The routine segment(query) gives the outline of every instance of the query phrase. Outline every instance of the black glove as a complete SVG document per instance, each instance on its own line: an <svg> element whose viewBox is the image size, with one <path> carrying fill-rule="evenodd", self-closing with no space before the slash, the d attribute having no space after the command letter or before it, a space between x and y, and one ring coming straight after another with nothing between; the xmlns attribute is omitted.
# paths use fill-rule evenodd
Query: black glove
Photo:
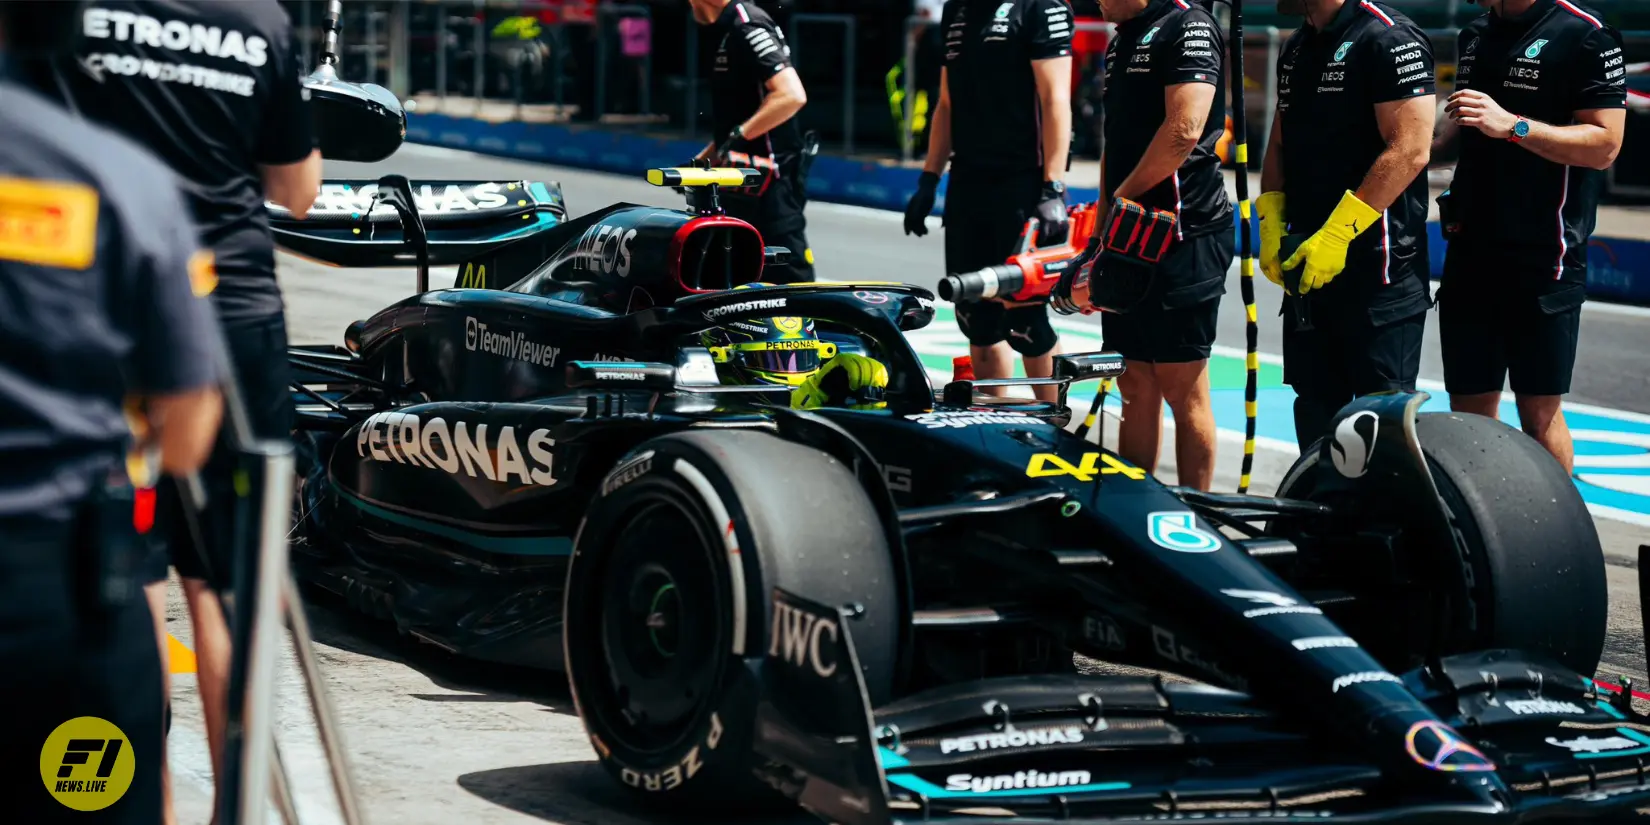
<svg viewBox="0 0 1650 825"><path fill-rule="evenodd" d="M725 162L734 145L745 137L741 125L737 125L731 130L722 143L716 149L710 159L714 163L720 163Z"/></svg>
<svg viewBox="0 0 1650 825"><path fill-rule="evenodd" d="M1073 297L1074 290L1078 288L1087 289L1094 267L1099 265L1098 260L1102 254L1103 238L1097 233L1090 240L1080 259L1087 261L1080 266L1068 266L1057 282L1050 295L1050 303L1055 312L1064 315L1081 313L1090 315L1093 311L1092 306L1079 304Z"/></svg>
<svg viewBox="0 0 1650 825"><path fill-rule="evenodd" d="M919 177L917 189L911 197L906 208L904 222L905 234L921 237L927 235L926 219L933 209L935 204L939 175L925 170Z"/></svg>
<svg viewBox="0 0 1650 825"><path fill-rule="evenodd" d="M1065 200L1065 188L1062 183L1044 182L1041 202L1037 205L1036 216L1039 220L1038 247L1044 247L1065 243L1070 225Z"/></svg>

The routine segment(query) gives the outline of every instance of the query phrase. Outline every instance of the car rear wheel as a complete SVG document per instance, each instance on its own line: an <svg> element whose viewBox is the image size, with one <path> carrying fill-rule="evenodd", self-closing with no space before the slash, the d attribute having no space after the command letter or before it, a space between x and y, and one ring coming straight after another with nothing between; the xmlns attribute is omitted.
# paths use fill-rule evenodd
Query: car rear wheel
<svg viewBox="0 0 1650 825"><path fill-rule="evenodd" d="M1445 575L1436 555L1448 544L1407 524L1398 545L1397 571L1418 585L1373 592L1359 581L1338 582L1357 599L1348 609L1325 609L1389 668L1400 670L1415 666L1432 647L1442 655L1493 648L1508 648L1547 656L1583 675L1592 676L1601 658L1606 632L1607 590L1604 559L1596 527L1578 490L1560 465L1534 439L1500 421L1472 414L1434 413L1417 416L1415 432L1464 553L1461 575ZM1319 499L1315 478L1328 470L1315 444L1291 469L1278 489L1283 498ZM1447 600L1448 623L1437 622L1441 599ZM1379 506L1367 502L1347 504L1357 510Z"/></svg>
<svg viewBox="0 0 1650 825"><path fill-rule="evenodd" d="M824 605L854 603L865 608L851 629L872 699L886 702L893 681L899 625L893 562L880 519L864 488L845 465L824 453L762 433L725 430L674 434L643 443L620 461L601 484L577 536L566 589L564 638L568 673L575 704L599 759L607 771L645 802L680 807L764 807L784 801L756 783L751 743L759 690L748 661L767 653L772 591L776 586Z"/></svg>

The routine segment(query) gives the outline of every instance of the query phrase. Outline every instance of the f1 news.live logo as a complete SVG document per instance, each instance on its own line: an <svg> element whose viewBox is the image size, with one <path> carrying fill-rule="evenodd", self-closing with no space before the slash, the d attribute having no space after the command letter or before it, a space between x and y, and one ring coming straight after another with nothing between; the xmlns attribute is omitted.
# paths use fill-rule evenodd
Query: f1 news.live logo
<svg viewBox="0 0 1650 825"><path fill-rule="evenodd" d="M101 793L108 790L108 782L114 771L119 756L126 743L123 738L107 739L71 739L67 744L61 765L58 769L55 793ZM95 755L99 757L96 770L90 778L74 778L77 767L87 765Z"/></svg>
<svg viewBox="0 0 1650 825"><path fill-rule="evenodd" d="M126 795L134 780L137 756L129 736L112 722L98 717L84 716L68 720L56 728L42 745L39 762L40 774L46 791L58 802L71 809L82 811L102 810L118 802Z"/></svg>

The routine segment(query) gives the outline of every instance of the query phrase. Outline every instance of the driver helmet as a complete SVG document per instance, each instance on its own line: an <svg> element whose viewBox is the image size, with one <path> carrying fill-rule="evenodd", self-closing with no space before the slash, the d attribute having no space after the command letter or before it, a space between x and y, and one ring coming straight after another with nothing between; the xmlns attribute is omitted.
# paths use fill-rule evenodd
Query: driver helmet
<svg viewBox="0 0 1650 825"><path fill-rule="evenodd" d="M767 318L734 321L702 333L701 341L711 352L720 380L729 384L766 384L797 387L818 371L822 363L836 354L836 345L819 339L812 319L793 316L779 316ZM735 289L760 288L770 285L757 283L739 286Z"/></svg>

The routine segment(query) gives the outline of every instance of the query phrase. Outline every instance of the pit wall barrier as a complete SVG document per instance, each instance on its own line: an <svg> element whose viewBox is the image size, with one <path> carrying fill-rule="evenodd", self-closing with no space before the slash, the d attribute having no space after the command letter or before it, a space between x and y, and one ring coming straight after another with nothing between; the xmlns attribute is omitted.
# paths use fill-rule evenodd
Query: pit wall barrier
<svg viewBox="0 0 1650 825"><path fill-rule="evenodd" d="M522 122L495 123L440 114L408 114L407 139L412 142L454 148L536 162L636 176L646 168L683 165L704 147L703 142L598 128ZM809 199L903 212L921 170L875 162L820 155L813 166L808 184ZM1588 295L1592 298L1650 304L1650 240L1594 236L1589 251ZM1445 248L1437 222L1428 223L1432 277L1440 277ZM1072 187L1067 200L1073 203L1092 202L1100 197L1096 189ZM943 215L947 178L942 181L936 213ZM1258 236L1253 236L1254 250L1259 248Z"/></svg>

